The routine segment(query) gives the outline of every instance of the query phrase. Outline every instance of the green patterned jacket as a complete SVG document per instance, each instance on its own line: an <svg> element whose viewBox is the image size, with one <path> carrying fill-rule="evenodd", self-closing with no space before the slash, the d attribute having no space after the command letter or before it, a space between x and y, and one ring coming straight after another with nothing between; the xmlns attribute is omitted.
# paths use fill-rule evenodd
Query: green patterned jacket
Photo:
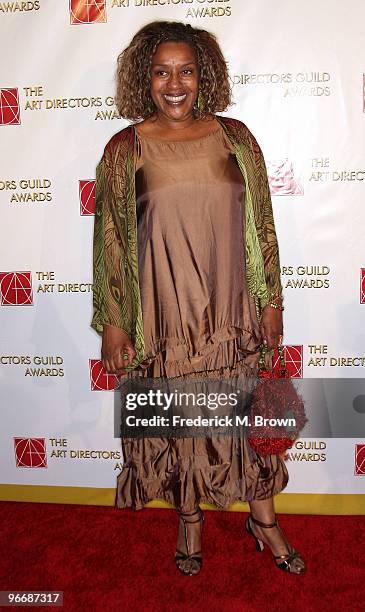
<svg viewBox="0 0 365 612"><path fill-rule="evenodd" d="M134 342L136 357L127 370L135 369L143 360L144 350L143 324L138 269L136 195L135 190L135 162L138 143L134 126L130 125L113 136L107 144L96 170L96 193L93 250L93 309L92 328L102 335L104 323L124 329ZM235 148L235 154L246 187L245 214L246 280L249 293L254 297L258 313L275 295L282 295L279 255L265 162L260 148L253 135L243 123L235 119L216 116Z"/></svg>

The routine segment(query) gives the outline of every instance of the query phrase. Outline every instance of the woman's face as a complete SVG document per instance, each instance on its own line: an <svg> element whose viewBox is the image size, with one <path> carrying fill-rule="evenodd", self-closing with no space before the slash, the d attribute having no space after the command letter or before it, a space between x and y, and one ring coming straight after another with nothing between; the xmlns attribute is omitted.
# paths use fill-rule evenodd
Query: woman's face
<svg viewBox="0 0 365 612"><path fill-rule="evenodd" d="M199 69L195 52L191 46L184 42L164 42L159 45L152 59L151 74L151 96L157 108L157 113L172 121L180 121L192 115L195 102L198 94L199 82Z"/></svg>

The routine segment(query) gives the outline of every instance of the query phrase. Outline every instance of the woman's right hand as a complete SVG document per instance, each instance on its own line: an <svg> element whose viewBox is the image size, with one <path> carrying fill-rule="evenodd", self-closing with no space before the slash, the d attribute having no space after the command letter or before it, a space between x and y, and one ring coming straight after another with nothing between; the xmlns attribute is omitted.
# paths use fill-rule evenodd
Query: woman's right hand
<svg viewBox="0 0 365 612"><path fill-rule="evenodd" d="M134 346L128 334L120 328L104 324L103 328L102 345L101 351L102 363L107 372L118 376L126 374L125 367L132 362L136 354ZM122 357L125 353L129 356L126 358Z"/></svg>

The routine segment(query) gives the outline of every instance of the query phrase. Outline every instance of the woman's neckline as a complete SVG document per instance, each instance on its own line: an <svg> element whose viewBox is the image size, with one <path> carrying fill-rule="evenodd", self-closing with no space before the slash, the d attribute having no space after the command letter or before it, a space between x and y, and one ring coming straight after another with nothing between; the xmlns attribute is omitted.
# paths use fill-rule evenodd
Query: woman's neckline
<svg viewBox="0 0 365 612"><path fill-rule="evenodd" d="M214 131L212 131L207 134L194 138L182 140L171 139L165 139L153 136L140 133L136 126L139 124L135 124L134 127L135 132L139 138L156 141L168 144L186 143L197 142L208 138L220 132L223 128L220 122L218 126Z"/></svg>

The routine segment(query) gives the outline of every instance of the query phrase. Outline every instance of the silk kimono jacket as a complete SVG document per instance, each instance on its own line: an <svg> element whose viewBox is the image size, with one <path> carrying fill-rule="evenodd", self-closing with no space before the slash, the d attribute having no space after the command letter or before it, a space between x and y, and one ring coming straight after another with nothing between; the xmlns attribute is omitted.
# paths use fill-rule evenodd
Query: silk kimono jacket
<svg viewBox="0 0 365 612"><path fill-rule="evenodd" d="M126 330L134 344L137 356L125 370L133 370L143 362L144 350L143 321L138 269L136 191L135 186L135 165L138 149L138 141L134 125L130 125L113 136L107 144L96 170L96 193L93 250L93 315L91 327L101 335L104 323ZM234 147L235 155L245 186L246 199L245 208L245 231L243 237L246 256L246 279L248 292L254 299L259 317L264 306L275 296L282 295L279 254L266 167L260 147L248 128L240 120L216 116Z"/></svg>

